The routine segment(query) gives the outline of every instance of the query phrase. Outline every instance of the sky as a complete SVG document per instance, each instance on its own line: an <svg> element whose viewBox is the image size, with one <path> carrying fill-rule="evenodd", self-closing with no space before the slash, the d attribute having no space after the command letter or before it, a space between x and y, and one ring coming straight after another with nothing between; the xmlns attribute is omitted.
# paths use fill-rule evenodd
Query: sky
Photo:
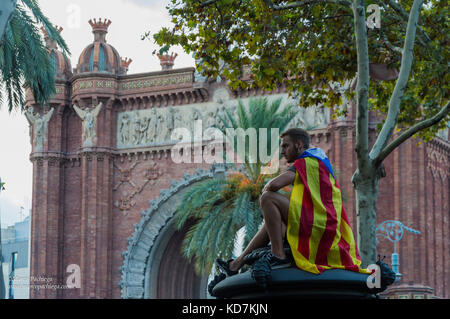
<svg viewBox="0 0 450 319"><path fill-rule="evenodd" d="M170 18L166 7L170 0L37 0L42 10L52 23L63 28L62 35L70 49L72 68L76 67L79 56L84 48L94 41L91 26L87 23L91 19L106 18L112 21L106 38L107 42L117 49L121 57L127 57L133 60L129 68L128 74L156 71L161 69L158 58L151 53L159 48L153 41L141 40L141 36L149 30L154 35L162 26L171 26ZM20 221L29 214L31 208L32 192L32 165L29 159L31 149L28 124L24 116L18 112L8 113L6 102L0 107L0 177L5 184L6 190L0 193L0 205L1 227L4 228ZM175 62L175 68L194 67L194 60L179 47L175 47L170 50L179 54Z"/></svg>

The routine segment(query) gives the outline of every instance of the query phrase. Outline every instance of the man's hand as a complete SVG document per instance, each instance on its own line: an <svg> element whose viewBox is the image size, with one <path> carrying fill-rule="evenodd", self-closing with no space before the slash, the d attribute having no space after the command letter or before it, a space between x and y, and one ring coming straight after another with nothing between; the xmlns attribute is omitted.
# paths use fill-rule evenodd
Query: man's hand
<svg viewBox="0 0 450 319"><path fill-rule="evenodd" d="M264 187L262 191L262 194L267 191L271 191L275 192L284 187L293 184L293 183L295 179L296 173L292 171L286 171L286 172L269 181Z"/></svg>

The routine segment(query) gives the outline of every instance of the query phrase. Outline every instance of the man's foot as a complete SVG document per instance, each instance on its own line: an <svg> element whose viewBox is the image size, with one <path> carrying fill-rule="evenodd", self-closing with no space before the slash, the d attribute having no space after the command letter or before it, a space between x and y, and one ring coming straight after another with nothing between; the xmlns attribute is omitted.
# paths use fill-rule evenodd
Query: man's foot
<svg viewBox="0 0 450 319"><path fill-rule="evenodd" d="M236 270L232 270L230 267L230 265L233 260L234 259L231 259L227 261L225 261L221 259L216 259L215 263L218 268L224 273L228 276L232 276L237 274L239 272Z"/></svg>
<svg viewBox="0 0 450 319"><path fill-rule="evenodd" d="M274 253L270 253L266 256L269 262L272 270L273 269L286 268L291 266L291 259L287 257L283 258L279 258L274 255L272 254Z"/></svg>

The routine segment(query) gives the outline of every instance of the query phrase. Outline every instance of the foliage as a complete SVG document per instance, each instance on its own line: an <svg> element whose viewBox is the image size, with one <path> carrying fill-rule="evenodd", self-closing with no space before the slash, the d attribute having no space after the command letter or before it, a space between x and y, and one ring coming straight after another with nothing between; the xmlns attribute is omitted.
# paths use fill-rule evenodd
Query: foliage
<svg viewBox="0 0 450 319"><path fill-rule="evenodd" d="M47 31L51 40L55 40L62 49L64 54L70 54L65 42L62 38L59 33L42 12L36 0L20 0L17 5L13 15L6 28L5 36L0 46L0 103L3 103L4 96L2 94L2 90L6 91L6 95L9 111L16 108L23 110L24 104L24 86L30 88L33 93L35 100L42 105L46 104L55 91L54 81L56 75L52 59L43 43L38 25L42 24Z"/></svg>
<svg viewBox="0 0 450 319"><path fill-rule="evenodd" d="M249 100L248 112L240 99L238 102L237 111L238 117L235 119L228 109L225 110L225 119L219 116L219 120L224 124L224 128L219 127L224 136L228 136L225 128L231 128L235 130L241 128L244 130L251 128L255 128L258 133L259 128L267 128L267 150L269 150L269 145L272 146L272 142L279 144L280 141L272 141L271 128L279 128L280 132L287 127L288 123L293 119L298 112L295 108L293 104L287 104L281 111L282 98L275 99L269 106L269 101L265 98L255 98ZM251 143L246 143L245 156L243 160L245 169L251 180L255 182L260 174L263 163L258 159L255 164L251 162L249 148ZM238 152L237 134L232 142L234 148L234 152ZM258 138L255 152L259 157L260 151L259 135Z"/></svg>
<svg viewBox="0 0 450 319"><path fill-rule="evenodd" d="M186 222L191 219L196 221L187 234L182 247L185 257L193 259L197 273L208 273L211 269L214 260L219 257L228 259L232 256L238 230L245 226L244 246L246 245L257 232L262 221L262 214L258 204L258 199L261 192L268 179L273 178L276 174L272 175L262 174L263 164L259 159L256 164L249 163L248 148L247 147L244 165L227 174L225 178L215 177L195 184L185 193L178 207L175 217L175 226L180 230ZM236 119L229 111L226 118L219 119L225 128L234 128L241 127L245 130L249 128L274 128L285 129L296 113L293 109L293 105L287 105L280 112L281 99L276 100L270 104L266 99L250 99L248 111L241 100L238 105L238 115ZM267 140L268 145L273 142L279 145L280 141ZM289 194L290 190L287 188L282 191Z"/></svg>
<svg viewBox="0 0 450 319"><path fill-rule="evenodd" d="M0 182L0 191L5 190L5 186L4 188L5 183L4 182Z"/></svg>
<svg viewBox="0 0 450 319"><path fill-rule="evenodd" d="M152 37L161 46L181 45L188 53L192 51L199 62L197 67L203 74L214 78L220 75L228 79L232 88L255 86L270 90L283 81L287 86L290 93L300 93L300 105L306 107L317 104L333 107L341 104L343 93L329 84L338 83L343 87L346 80L355 78L357 67L357 56L352 8L348 0L290 1L244 0L172 0L168 8L173 24L172 28L164 27ZM398 118L398 128L410 126L437 113L449 98L449 76L448 63L449 57L448 6L446 0L426 0L422 10L414 53L414 59L409 81L401 101L401 112ZM368 0L364 5L377 4L381 7L381 29L368 30L368 45L370 62L386 64L391 68L399 69L401 61L401 48L404 40L409 11L413 0L401 1L401 6L392 0ZM387 112L395 81L370 81L371 107L383 113ZM445 120L423 131L419 134L426 139L432 138L437 130L445 127ZM252 81L243 80L244 65L251 67ZM344 93L350 98L354 93L348 90ZM227 67L220 70L221 61L225 62ZM279 4L279 9L271 7Z"/></svg>

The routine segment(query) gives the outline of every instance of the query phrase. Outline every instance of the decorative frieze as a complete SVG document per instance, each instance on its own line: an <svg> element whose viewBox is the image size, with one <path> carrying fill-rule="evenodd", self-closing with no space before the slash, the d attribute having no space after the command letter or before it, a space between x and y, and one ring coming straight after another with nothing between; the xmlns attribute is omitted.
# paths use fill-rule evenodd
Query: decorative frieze
<svg viewBox="0 0 450 319"><path fill-rule="evenodd" d="M193 138L195 132L194 128L195 122L201 120L201 135L203 136L206 130L210 128L224 127L218 118L227 118L226 111L230 112L237 119L237 107L238 101L234 100L228 100L229 96L224 91L220 91L213 95L213 102L198 104L179 106L172 106L164 108L154 108L139 110L133 110L122 112L118 114L117 149L129 149L136 148L157 147L167 145L173 145L180 141L181 137L177 139L172 139L172 133L175 128L186 128ZM312 129L323 128L328 125L330 116L329 109L325 109L320 107L312 107L308 108L298 108L298 114L291 122L288 127L298 127L310 130ZM286 99L281 109L289 102L296 103L294 101ZM244 99L244 105L248 104L248 99Z"/></svg>
<svg viewBox="0 0 450 319"><path fill-rule="evenodd" d="M37 166L42 167L45 161L49 167L61 167L68 160L64 157L63 153L53 152L34 152L30 157L31 162L35 162Z"/></svg>
<svg viewBox="0 0 450 319"><path fill-rule="evenodd" d="M144 89L151 88L159 88L167 86L180 85L188 84L193 82L192 73L183 73L181 74L177 74L165 76L158 76L148 77L141 79L132 80L123 82L120 86L121 91Z"/></svg>
<svg viewBox="0 0 450 319"><path fill-rule="evenodd" d="M124 80L120 82L113 80L106 80L88 79L76 81L73 86L73 92L76 93L81 90L92 89L113 89L121 91L127 91L154 88L159 90L165 87L177 85L178 86L184 86L193 83L193 75L190 71L189 73L171 74L163 76L149 76L136 79Z"/></svg>

